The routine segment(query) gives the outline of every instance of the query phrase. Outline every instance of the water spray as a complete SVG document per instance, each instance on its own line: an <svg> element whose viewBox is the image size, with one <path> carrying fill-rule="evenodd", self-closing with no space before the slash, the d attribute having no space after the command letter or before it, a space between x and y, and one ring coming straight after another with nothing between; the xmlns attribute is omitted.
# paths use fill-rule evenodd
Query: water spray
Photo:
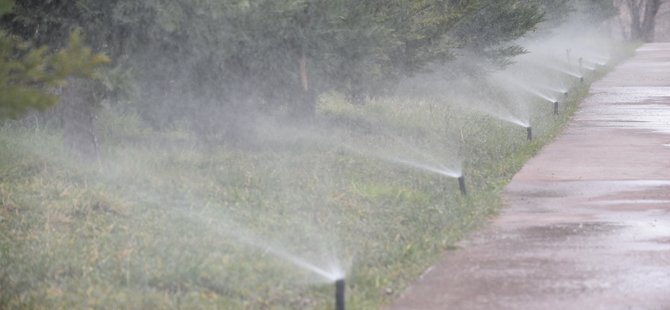
<svg viewBox="0 0 670 310"><path fill-rule="evenodd" d="M459 188L462 195L466 195L467 193L465 182L465 180L464 175L462 175L458 177Z"/></svg>
<svg viewBox="0 0 670 310"><path fill-rule="evenodd" d="M533 127L530 126L526 127L527 133L527 138L529 141L533 139L532 128Z"/></svg>
<svg viewBox="0 0 670 310"><path fill-rule="evenodd" d="M335 310L345 310L345 281L344 279L340 279L335 282Z"/></svg>
<svg viewBox="0 0 670 310"><path fill-rule="evenodd" d="M601 67L605 67L607 64L609 60L605 58L601 57L592 56L592 58L600 58L600 60L596 59L585 59L585 61L589 63L593 68Z"/></svg>

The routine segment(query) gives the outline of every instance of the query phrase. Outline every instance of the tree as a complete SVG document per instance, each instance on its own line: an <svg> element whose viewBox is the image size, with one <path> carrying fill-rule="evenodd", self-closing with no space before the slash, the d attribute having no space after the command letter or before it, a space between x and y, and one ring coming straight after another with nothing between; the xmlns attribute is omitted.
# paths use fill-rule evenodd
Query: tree
<svg viewBox="0 0 670 310"><path fill-rule="evenodd" d="M536 2L549 0L368 0L252 0L240 1L201 0L195 1L173 0L109 0L53 1L20 0L13 16L3 19L3 24L14 33L38 42L49 42L59 34L78 26L87 36L91 46L112 56L119 65L132 70L141 91L136 99L145 118L157 126L185 116L198 120L191 124L198 132L235 137L253 127L253 118L257 111L281 112L300 120L309 119L314 113L317 100L321 93L333 90L345 93L354 101L393 87L399 80L456 58L458 49L477 53L490 61L502 64L524 50L512 42L535 28L544 16Z"/></svg>
<svg viewBox="0 0 670 310"><path fill-rule="evenodd" d="M662 4L661 0L619 0L619 6L624 8L630 19L630 30L628 39L637 41L648 42L653 42L654 38L656 21L656 16Z"/></svg>
<svg viewBox="0 0 670 310"><path fill-rule="evenodd" d="M17 118L32 109L44 109L54 105L58 98L48 89L64 85L65 79L71 76L92 77L96 66L109 62L108 58L101 54L93 54L91 50L81 45L80 34L77 32L73 32L66 47L54 53L49 54L46 46L37 48L27 42L0 31L0 94L0 118Z"/></svg>
<svg viewBox="0 0 670 310"><path fill-rule="evenodd" d="M602 23L616 16L619 12L615 4L616 0L615 1L609 0L593 0L583 1L573 0L574 4L573 4L581 14L585 21L597 25Z"/></svg>
<svg viewBox="0 0 670 310"><path fill-rule="evenodd" d="M517 39L529 32L536 29L537 25L544 20L544 14L537 4L532 2L528 3L514 0L504 0L500 1L490 0L480 1L477 10L454 29L452 34L459 47L500 65L506 65L509 59L525 52L523 48L513 43Z"/></svg>

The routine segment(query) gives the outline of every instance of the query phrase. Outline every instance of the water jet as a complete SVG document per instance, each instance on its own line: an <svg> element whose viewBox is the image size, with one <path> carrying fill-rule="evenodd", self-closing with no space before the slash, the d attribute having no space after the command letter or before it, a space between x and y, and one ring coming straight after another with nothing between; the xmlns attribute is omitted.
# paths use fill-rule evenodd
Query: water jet
<svg viewBox="0 0 670 310"><path fill-rule="evenodd" d="M586 59L584 59L584 61L592 65L592 67L596 67L601 66L599 67L604 67L608 64L609 60L608 58L594 55L591 55L590 58Z"/></svg>
<svg viewBox="0 0 670 310"><path fill-rule="evenodd" d="M574 77L574 78L583 79L583 75L582 70L583 72L583 67L580 63L580 65L577 71L575 71L547 64L541 64L541 66L546 68L552 70Z"/></svg>
<svg viewBox="0 0 670 310"><path fill-rule="evenodd" d="M512 80L512 83L528 93L529 93L535 96L543 99L550 102L553 102L554 100L553 98L540 91L529 86L521 82ZM543 88L546 90L552 91L556 91L555 89L550 87L539 86L537 87Z"/></svg>
<svg viewBox="0 0 670 310"><path fill-rule="evenodd" d="M537 86L549 91L560 94L566 97L569 95L569 91L566 89L558 88L547 86Z"/></svg>
<svg viewBox="0 0 670 310"><path fill-rule="evenodd" d="M338 280L335 283L335 309L338 310L345 310L345 281L343 278Z"/></svg>
<svg viewBox="0 0 670 310"><path fill-rule="evenodd" d="M462 175L458 177L459 188L462 195L466 195L467 193L465 182L464 175Z"/></svg>
<svg viewBox="0 0 670 310"><path fill-rule="evenodd" d="M448 168L442 165L436 166L426 164L412 160L396 157L391 157L379 156L381 158L394 163L401 164L406 166L415 168L429 172L436 173L448 177L453 178L457 178L462 173L460 171Z"/></svg>
<svg viewBox="0 0 670 310"><path fill-rule="evenodd" d="M532 140L533 139L532 128L533 127L529 126L527 128L526 126L527 134L527 138L528 140Z"/></svg>

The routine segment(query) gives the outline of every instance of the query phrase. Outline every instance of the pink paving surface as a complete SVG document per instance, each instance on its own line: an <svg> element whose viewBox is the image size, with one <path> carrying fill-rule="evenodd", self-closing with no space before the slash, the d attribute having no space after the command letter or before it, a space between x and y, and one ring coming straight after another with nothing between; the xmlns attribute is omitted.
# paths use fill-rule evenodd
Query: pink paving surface
<svg viewBox="0 0 670 310"><path fill-rule="evenodd" d="M670 43L646 44L630 59L592 86L591 92L561 136L527 163L506 188L504 194L507 207L488 227L462 243L462 248L448 252L403 293L388 309L648 309L670 309Z"/></svg>

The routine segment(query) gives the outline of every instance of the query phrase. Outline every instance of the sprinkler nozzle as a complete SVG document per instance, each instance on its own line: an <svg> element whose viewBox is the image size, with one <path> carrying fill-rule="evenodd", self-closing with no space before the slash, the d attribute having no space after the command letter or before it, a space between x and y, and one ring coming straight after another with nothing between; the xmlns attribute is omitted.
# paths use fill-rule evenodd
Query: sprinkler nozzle
<svg viewBox="0 0 670 310"><path fill-rule="evenodd" d="M584 82L584 77L582 76L579 77L580 82Z"/></svg>
<svg viewBox="0 0 670 310"><path fill-rule="evenodd" d="M465 182L464 175L460 175L462 176L458 177L459 188L462 195L466 195L467 193Z"/></svg>
<svg viewBox="0 0 670 310"><path fill-rule="evenodd" d="M335 309L338 310L345 310L345 281L344 279L340 279L335 282Z"/></svg>
<svg viewBox="0 0 670 310"><path fill-rule="evenodd" d="M532 128L533 127L528 126L530 127L525 128L527 129L527 138L528 140L532 140L533 139Z"/></svg>
<svg viewBox="0 0 670 310"><path fill-rule="evenodd" d="M562 93L564 94L563 95L566 97L570 94L568 93L570 92L566 91Z"/></svg>
<svg viewBox="0 0 670 310"><path fill-rule="evenodd" d="M559 114L559 103L558 101L554 101L553 104L554 110L554 114L557 115Z"/></svg>

